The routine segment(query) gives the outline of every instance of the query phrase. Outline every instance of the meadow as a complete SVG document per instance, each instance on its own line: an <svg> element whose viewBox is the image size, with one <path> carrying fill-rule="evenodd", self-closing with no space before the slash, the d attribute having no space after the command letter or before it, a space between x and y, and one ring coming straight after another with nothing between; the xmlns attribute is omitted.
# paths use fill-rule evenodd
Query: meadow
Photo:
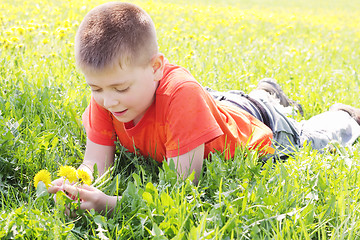
<svg viewBox="0 0 360 240"><path fill-rule="evenodd" d="M123 196L113 216L103 216L91 211L72 218L65 215L62 206L54 203L53 196L36 192L33 181L35 174L42 169L50 170L54 180L59 166L68 165L76 167L81 163L86 137L81 121L81 116L89 101L90 93L82 75L74 64L74 36L81 20L92 7L104 2L99 0L36 0L32 1L2 0L0 4L0 159L0 239L263 239L360 239L360 142L345 148L334 144L335 151L318 152L306 146L284 162L262 164L257 153L239 149L234 159L225 162L222 154L213 154L211 160L207 159L198 185L193 185L190 178L184 181L177 179L172 163L159 165L150 160L129 154L119 146L115 166L99 184L106 193ZM240 89L247 92L255 88L259 79L266 77L274 77L291 98L301 103L306 114L295 118L300 121L327 110L333 103L340 102L359 107L360 63L360 13L358 1L308 0L226 0L218 1L136 0L132 1L146 10L155 21L160 49L171 62L187 67L202 84L218 90Z"/></svg>

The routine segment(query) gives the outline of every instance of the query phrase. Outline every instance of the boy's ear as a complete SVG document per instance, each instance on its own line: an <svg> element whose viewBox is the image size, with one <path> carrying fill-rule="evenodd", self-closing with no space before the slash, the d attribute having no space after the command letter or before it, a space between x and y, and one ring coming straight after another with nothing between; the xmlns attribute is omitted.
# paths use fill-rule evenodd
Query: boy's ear
<svg viewBox="0 0 360 240"><path fill-rule="evenodd" d="M160 81L163 77L164 61L164 55L161 53L157 53L153 58L151 62L152 67L154 76L154 80L156 81Z"/></svg>

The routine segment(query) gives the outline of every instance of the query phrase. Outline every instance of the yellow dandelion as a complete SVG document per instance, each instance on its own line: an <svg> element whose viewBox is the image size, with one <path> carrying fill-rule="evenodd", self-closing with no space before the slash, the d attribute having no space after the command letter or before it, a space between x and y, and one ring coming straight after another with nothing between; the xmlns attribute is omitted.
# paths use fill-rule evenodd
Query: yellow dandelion
<svg viewBox="0 0 360 240"><path fill-rule="evenodd" d="M20 35L24 34L25 33L25 29L22 27L18 27L17 30Z"/></svg>
<svg viewBox="0 0 360 240"><path fill-rule="evenodd" d="M79 169L78 171L77 169L78 182L82 184L85 184L90 185L91 183L91 178L89 174L85 171L81 169Z"/></svg>
<svg viewBox="0 0 360 240"><path fill-rule="evenodd" d="M18 42L21 40L19 38L15 37L11 37L10 40L12 42Z"/></svg>
<svg viewBox="0 0 360 240"><path fill-rule="evenodd" d="M77 176L76 169L74 167L70 166L61 166L58 172L58 176L63 177L69 181L71 183L75 182L77 180Z"/></svg>
<svg viewBox="0 0 360 240"><path fill-rule="evenodd" d="M46 39L46 38L42 40L42 43L45 44L49 43L49 39Z"/></svg>
<svg viewBox="0 0 360 240"><path fill-rule="evenodd" d="M6 35L10 35L14 32L11 30L6 30L2 32Z"/></svg>
<svg viewBox="0 0 360 240"><path fill-rule="evenodd" d="M65 20L64 23L64 27L68 28L69 26L70 28L70 20Z"/></svg>
<svg viewBox="0 0 360 240"><path fill-rule="evenodd" d="M3 43L3 47L6 49L10 47L11 46L11 42L9 40L5 39L1 42Z"/></svg>
<svg viewBox="0 0 360 240"><path fill-rule="evenodd" d="M74 47L74 44L71 42L70 42L66 44L67 47L72 48Z"/></svg>
<svg viewBox="0 0 360 240"><path fill-rule="evenodd" d="M24 44L19 44L15 46L17 47L15 48L19 48L19 49L24 47Z"/></svg>
<svg viewBox="0 0 360 240"><path fill-rule="evenodd" d="M27 32L31 32L35 30L35 27L31 26L29 27L27 27L26 30Z"/></svg>
<svg viewBox="0 0 360 240"><path fill-rule="evenodd" d="M40 181L44 183L47 188L50 185L51 181L51 179L50 172L46 170L41 170L35 175L34 180L34 185L37 189L37 186Z"/></svg>
<svg viewBox="0 0 360 240"><path fill-rule="evenodd" d="M58 37L63 38L65 36L68 29L63 27L60 27L56 29L56 33Z"/></svg>

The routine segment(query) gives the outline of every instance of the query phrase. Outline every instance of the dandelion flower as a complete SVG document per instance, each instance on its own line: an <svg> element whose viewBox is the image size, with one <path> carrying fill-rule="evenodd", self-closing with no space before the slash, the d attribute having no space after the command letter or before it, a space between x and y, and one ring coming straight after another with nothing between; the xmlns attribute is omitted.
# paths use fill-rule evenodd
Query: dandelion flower
<svg viewBox="0 0 360 240"><path fill-rule="evenodd" d="M18 42L21 40L19 38L15 37L11 37L10 40L12 42Z"/></svg>
<svg viewBox="0 0 360 240"><path fill-rule="evenodd" d="M63 177L69 181L71 183L76 181L77 180L77 176L76 169L74 167L70 166L61 166L58 172L58 176Z"/></svg>
<svg viewBox="0 0 360 240"><path fill-rule="evenodd" d="M91 178L89 174L85 171L81 169L79 169L78 171L77 169L78 182L81 184L85 184L90 185L91 183Z"/></svg>
<svg viewBox="0 0 360 240"><path fill-rule="evenodd" d="M67 28L60 27L56 29L56 34L57 32L58 37L63 38L66 34Z"/></svg>
<svg viewBox="0 0 360 240"><path fill-rule="evenodd" d="M35 30L35 27L31 26L29 27L27 27L26 30L27 32L31 32Z"/></svg>
<svg viewBox="0 0 360 240"><path fill-rule="evenodd" d="M70 20L65 20L64 23L64 27L67 27L65 28L70 27Z"/></svg>
<svg viewBox="0 0 360 240"><path fill-rule="evenodd" d="M3 42L3 47L6 49L10 47L11 43L9 40L5 39Z"/></svg>
<svg viewBox="0 0 360 240"><path fill-rule="evenodd" d="M10 35L14 32L11 30L6 30L2 32L6 35Z"/></svg>
<svg viewBox="0 0 360 240"><path fill-rule="evenodd" d="M25 33L25 29L22 27L18 27L17 30L20 35L24 34Z"/></svg>
<svg viewBox="0 0 360 240"><path fill-rule="evenodd" d="M37 186L40 181L42 181L45 185L47 187L49 186L51 182L51 178L50 173L46 170L41 170L35 175L34 180L34 185L37 189Z"/></svg>

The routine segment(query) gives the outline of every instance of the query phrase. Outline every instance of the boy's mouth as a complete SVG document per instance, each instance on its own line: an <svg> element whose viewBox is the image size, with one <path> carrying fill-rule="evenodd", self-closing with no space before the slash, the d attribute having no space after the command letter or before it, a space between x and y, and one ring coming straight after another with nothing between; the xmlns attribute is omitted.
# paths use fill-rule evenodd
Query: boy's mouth
<svg viewBox="0 0 360 240"><path fill-rule="evenodd" d="M125 110L117 112L112 112L113 115L117 117L123 116L127 111L129 109L125 109Z"/></svg>

